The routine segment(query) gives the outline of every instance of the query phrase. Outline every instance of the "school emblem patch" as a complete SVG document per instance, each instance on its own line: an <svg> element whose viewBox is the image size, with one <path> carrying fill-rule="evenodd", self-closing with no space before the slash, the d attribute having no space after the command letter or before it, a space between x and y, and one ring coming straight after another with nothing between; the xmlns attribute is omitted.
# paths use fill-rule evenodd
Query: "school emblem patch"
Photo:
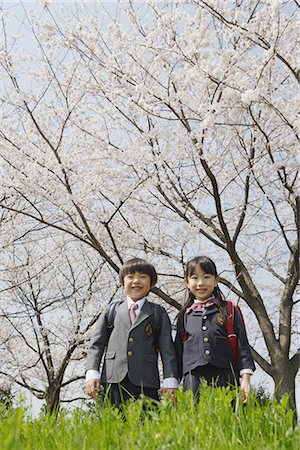
<svg viewBox="0 0 300 450"><path fill-rule="evenodd" d="M224 325L225 322L223 314L220 312L219 311L216 315L216 320L218 324L223 325Z"/></svg>
<svg viewBox="0 0 300 450"><path fill-rule="evenodd" d="M148 322L145 327L145 332L148 337L149 335L149 337L153 335L153 328L151 322Z"/></svg>

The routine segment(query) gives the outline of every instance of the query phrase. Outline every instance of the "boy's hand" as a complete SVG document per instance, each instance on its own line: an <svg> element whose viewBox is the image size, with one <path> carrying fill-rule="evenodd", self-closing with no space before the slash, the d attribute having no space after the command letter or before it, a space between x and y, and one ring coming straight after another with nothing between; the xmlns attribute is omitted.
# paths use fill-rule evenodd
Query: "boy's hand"
<svg viewBox="0 0 300 450"><path fill-rule="evenodd" d="M243 404L246 404L247 402L248 396L251 391L251 385L250 381L251 375L248 374L244 374L243 373L240 387L242 395Z"/></svg>
<svg viewBox="0 0 300 450"><path fill-rule="evenodd" d="M86 382L86 392L90 397L94 398L100 390L102 387L99 379L93 379Z"/></svg>
<svg viewBox="0 0 300 450"><path fill-rule="evenodd" d="M161 387L160 392L162 396L165 395L172 399L174 399L175 395L175 394L177 390L176 388L162 388Z"/></svg>

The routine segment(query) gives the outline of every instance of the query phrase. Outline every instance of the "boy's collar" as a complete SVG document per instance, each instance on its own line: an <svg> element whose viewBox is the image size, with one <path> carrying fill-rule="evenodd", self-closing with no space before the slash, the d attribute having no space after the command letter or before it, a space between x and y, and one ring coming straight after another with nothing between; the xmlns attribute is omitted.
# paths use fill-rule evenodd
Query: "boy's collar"
<svg viewBox="0 0 300 450"><path fill-rule="evenodd" d="M138 304L139 308L140 310L144 304L146 300L146 297L144 297L134 302L129 296L127 296L127 300L128 310L133 303L134 303Z"/></svg>

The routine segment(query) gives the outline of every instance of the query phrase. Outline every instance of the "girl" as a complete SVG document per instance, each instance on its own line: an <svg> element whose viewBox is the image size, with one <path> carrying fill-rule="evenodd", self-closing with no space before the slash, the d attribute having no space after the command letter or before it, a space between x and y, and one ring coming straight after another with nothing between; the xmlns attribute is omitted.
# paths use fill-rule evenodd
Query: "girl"
<svg viewBox="0 0 300 450"><path fill-rule="evenodd" d="M226 323L228 316L225 297L218 286L219 279L215 263L209 258L205 256L200 256L192 259L188 262L185 273L185 281L187 289L187 299L178 315L176 339L175 339L178 361L179 376L183 378L184 390L192 390L198 400L199 396L199 388L203 377L209 385L220 386L234 385L239 374L241 378L241 388L244 404L251 389L250 378L255 368L253 359L241 316L236 309L234 317L234 329L238 339L238 374L233 365L233 355L227 337Z"/></svg>

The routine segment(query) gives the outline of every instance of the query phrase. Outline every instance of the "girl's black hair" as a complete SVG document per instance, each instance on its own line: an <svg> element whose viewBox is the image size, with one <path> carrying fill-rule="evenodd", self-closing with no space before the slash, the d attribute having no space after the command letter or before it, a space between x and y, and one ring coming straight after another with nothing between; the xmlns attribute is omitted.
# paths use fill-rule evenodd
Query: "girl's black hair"
<svg viewBox="0 0 300 450"><path fill-rule="evenodd" d="M121 285L125 284L124 283L124 279L126 275L136 273L134 272L144 273L150 276L151 282L151 286L155 285L157 281L157 273L153 265L149 263L143 259L139 258L133 258L124 263L119 272L119 277Z"/></svg>
<svg viewBox="0 0 300 450"><path fill-rule="evenodd" d="M194 274L198 266L207 274L215 275L217 278L218 274L217 269L215 264L213 260L206 256L198 256L189 260L186 266L184 276L186 283L188 280L188 278ZM212 294L220 301L220 310L224 317L225 322L227 318L226 309L226 300L224 295L220 289L218 284L214 289ZM178 317L183 316L187 308L191 306L194 302L195 297L187 287L186 292L186 296L185 300Z"/></svg>

